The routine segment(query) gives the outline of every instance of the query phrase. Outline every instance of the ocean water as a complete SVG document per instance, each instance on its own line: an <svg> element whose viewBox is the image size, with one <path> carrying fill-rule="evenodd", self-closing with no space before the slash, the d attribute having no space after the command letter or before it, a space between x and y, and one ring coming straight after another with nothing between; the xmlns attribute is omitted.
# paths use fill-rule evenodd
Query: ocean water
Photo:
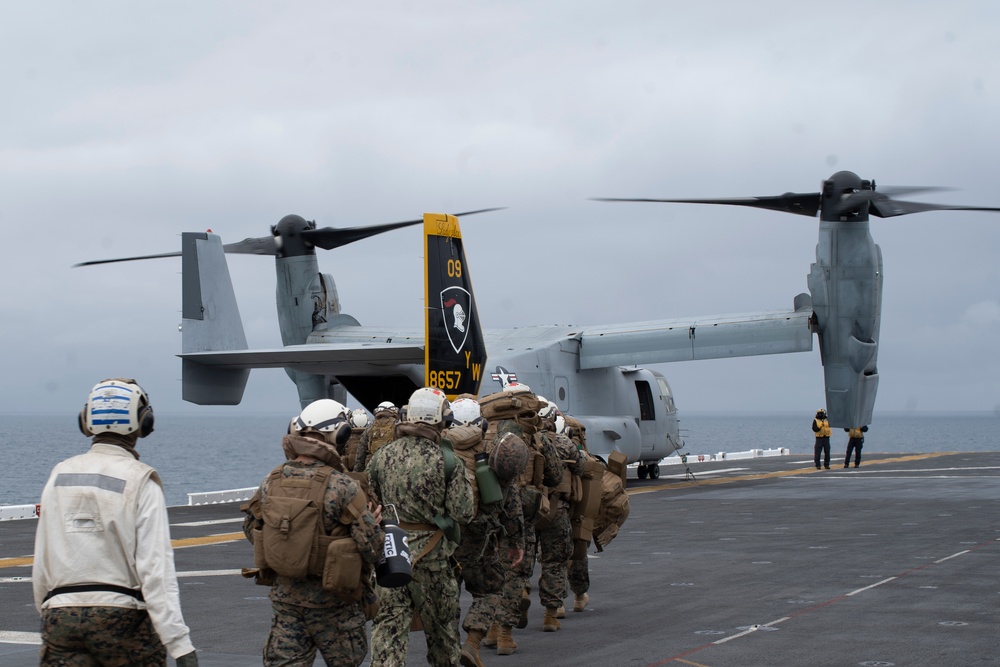
<svg viewBox="0 0 1000 667"><path fill-rule="evenodd" d="M155 467L163 479L168 505L187 505L187 493L254 487L284 458L279 444L287 428L287 414L229 415L157 414L155 433L139 442L140 459ZM87 450L90 441L77 430L75 415L5 415L0 415L0 506L36 503L52 467L61 460ZM1000 451L1000 417L991 412L975 413L877 413L866 435L864 452L911 453L941 451ZM715 414L682 412L680 426L687 453L704 454L784 447L800 455L813 453L812 414ZM833 458L846 452L847 433L836 430L831 439Z"/></svg>

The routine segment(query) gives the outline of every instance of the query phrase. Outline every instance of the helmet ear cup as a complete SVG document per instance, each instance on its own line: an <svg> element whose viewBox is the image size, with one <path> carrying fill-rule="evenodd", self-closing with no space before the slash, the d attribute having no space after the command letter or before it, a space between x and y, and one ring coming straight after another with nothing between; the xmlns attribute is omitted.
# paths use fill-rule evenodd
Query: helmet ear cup
<svg viewBox="0 0 1000 667"><path fill-rule="evenodd" d="M87 437L91 437L95 434L88 428L86 415L89 404L85 404L78 416L78 426L82 434Z"/></svg>
<svg viewBox="0 0 1000 667"><path fill-rule="evenodd" d="M145 438L154 431L154 413L151 405L147 404L139 408L137 416L139 424L138 435L139 438Z"/></svg>
<svg viewBox="0 0 1000 667"><path fill-rule="evenodd" d="M480 424L484 435L485 435L488 429L489 424L487 419L485 418L481 418L481 424Z"/></svg>
<svg viewBox="0 0 1000 667"><path fill-rule="evenodd" d="M345 446L350 438L352 429L348 423L344 422L336 428L336 432L334 438L336 446L341 447Z"/></svg>

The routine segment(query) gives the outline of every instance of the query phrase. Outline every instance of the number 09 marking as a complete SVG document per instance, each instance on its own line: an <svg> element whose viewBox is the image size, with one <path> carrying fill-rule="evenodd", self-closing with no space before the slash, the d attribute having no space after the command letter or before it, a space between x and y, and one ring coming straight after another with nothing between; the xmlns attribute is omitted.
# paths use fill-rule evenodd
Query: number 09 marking
<svg viewBox="0 0 1000 667"><path fill-rule="evenodd" d="M462 278L462 265L460 260L449 259L447 262L447 275L452 278Z"/></svg>

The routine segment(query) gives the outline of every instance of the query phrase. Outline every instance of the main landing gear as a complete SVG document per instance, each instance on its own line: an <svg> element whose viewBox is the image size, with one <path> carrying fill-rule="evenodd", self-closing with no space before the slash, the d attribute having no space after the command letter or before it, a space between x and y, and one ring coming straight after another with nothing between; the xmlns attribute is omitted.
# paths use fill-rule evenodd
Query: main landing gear
<svg viewBox="0 0 1000 667"><path fill-rule="evenodd" d="M646 464L640 463L637 469L637 475L639 480L644 480L648 477L653 480L660 478L660 468L658 463L652 463Z"/></svg>

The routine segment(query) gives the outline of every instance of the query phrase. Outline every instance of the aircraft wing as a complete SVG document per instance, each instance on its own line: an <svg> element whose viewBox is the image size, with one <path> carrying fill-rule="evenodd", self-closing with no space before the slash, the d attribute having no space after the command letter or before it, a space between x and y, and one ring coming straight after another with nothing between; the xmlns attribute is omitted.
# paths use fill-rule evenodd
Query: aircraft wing
<svg viewBox="0 0 1000 667"><path fill-rule="evenodd" d="M731 315L718 315L686 319L661 320L614 325L587 327L580 334L580 369L587 369L617 366L810 351L812 347L811 307L804 304L796 310L770 311Z"/></svg>
<svg viewBox="0 0 1000 667"><path fill-rule="evenodd" d="M292 368L299 371L331 375L378 375L388 368L403 365L424 364L424 344L421 337L400 336L399 342L370 342L358 340L350 342L296 345L270 349L212 351L187 353L178 355L183 359L200 365L233 370L260 368ZM361 331L365 327L350 327L356 330L351 337L356 339L366 337Z"/></svg>

